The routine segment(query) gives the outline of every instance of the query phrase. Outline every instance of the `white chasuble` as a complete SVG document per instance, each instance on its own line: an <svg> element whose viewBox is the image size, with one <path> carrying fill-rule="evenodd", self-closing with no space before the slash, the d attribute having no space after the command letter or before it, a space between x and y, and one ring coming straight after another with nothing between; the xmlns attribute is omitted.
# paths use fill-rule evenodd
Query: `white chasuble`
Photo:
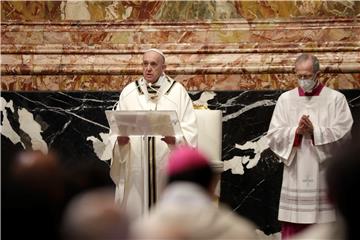
<svg viewBox="0 0 360 240"><path fill-rule="evenodd" d="M168 154L174 146L166 144L160 137L148 137L148 140L138 136L130 136L130 143L119 147L116 140L117 136L110 134L110 141L113 146L113 154L111 162L110 176L116 185L115 200L120 207L125 209L132 219L147 214L150 207L155 204L165 184L165 169L164 169ZM176 144L188 144L194 147L197 145L197 127L196 116L192 106L192 102L186 90L181 84L166 76L162 76L158 81L161 85L156 88L157 94L149 94L147 84L143 78L131 83L125 87L121 93L117 110L176 110L183 136L176 138Z"/></svg>
<svg viewBox="0 0 360 240"><path fill-rule="evenodd" d="M284 164L283 179L280 199L278 219L281 221L306 224L331 222L335 220L335 212L333 206L328 202L327 195L327 190L325 180L325 166L324 161L332 155L337 150L341 143L350 133L353 121L350 110L344 95L337 91L324 87L318 96L300 96L297 88L284 93L278 99L271 121L267 135L268 143L271 149L280 159ZM313 136L303 136L299 146L294 146L295 133L299 122L302 115L308 115L314 127Z"/></svg>

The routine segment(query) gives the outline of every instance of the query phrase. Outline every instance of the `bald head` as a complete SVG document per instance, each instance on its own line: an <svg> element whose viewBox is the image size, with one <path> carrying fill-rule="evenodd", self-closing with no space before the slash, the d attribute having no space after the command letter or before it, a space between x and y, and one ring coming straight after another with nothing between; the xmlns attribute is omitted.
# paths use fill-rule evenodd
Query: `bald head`
<svg viewBox="0 0 360 240"><path fill-rule="evenodd" d="M128 239L129 224L127 215L120 210L115 204L113 191L105 188L103 189L96 189L79 195L72 200L65 210L62 228L64 240L80 240L85 239L92 240L105 239L109 240L118 239Z"/></svg>
<svg viewBox="0 0 360 240"><path fill-rule="evenodd" d="M54 154L50 153L49 154L45 154L40 151L23 151L18 153L13 163L11 170L11 174L14 180L20 184L22 184L30 189L35 189L37 190L51 193L55 191L56 192L60 190L59 184L63 179L61 168L57 158Z"/></svg>
<svg viewBox="0 0 360 240"><path fill-rule="evenodd" d="M320 66L318 58L313 55L305 53L302 54L296 58L295 65L295 69L300 68L304 68L306 65L306 68L310 70L311 68L312 73L315 74L320 70Z"/></svg>

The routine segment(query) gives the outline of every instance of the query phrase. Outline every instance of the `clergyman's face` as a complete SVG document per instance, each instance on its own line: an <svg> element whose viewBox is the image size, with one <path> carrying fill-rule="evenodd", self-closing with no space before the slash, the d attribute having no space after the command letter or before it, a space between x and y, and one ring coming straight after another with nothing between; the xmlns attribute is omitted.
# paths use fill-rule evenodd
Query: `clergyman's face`
<svg viewBox="0 0 360 240"><path fill-rule="evenodd" d="M143 76L147 82L151 83L155 83L162 74L165 69L165 66L163 58L160 54L154 51L148 51L150 52L146 52L143 56L143 64L142 62L143 68Z"/></svg>
<svg viewBox="0 0 360 240"><path fill-rule="evenodd" d="M313 68L311 59L306 61L300 62L295 66L295 73L297 77L297 79L312 79L313 75Z"/></svg>

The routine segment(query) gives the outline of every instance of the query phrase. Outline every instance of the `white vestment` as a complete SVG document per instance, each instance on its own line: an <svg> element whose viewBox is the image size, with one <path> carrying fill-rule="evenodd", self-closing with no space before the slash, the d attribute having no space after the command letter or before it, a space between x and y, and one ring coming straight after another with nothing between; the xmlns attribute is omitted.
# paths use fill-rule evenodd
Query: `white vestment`
<svg viewBox="0 0 360 240"><path fill-rule="evenodd" d="M110 141L113 147L113 153L111 163L110 175L116 186L115 199L116 203L126 210L131 218L136 218L148 212L149 207L154 204L163 187L165 174L164 169L167 156L173 146L167 144L158 137L150 137L146 139L136 136L130 136L130 143L119 147L116 140L117 136L110 134ZM193 109L192 102L186 90L181 84L166 76L161 76L158 81L161 87L157 90L158 94L157 99L152 100L148 93L146 80L142 79L131 83L125 87L121 93L117 110L176 110L183 136L176 138L176 144L189 144L196 148L197 142L197 125L195 113ZM148 144L149 153L144 152L145 147L144 144ZM147 163L149 171L144 171Z"/></svg>
<svg viewBox="0 0 360 240"><path fill-rule="evenodd" d="M284 163L283 180L280 199L278 219L281 221L306 224L331 222L335 220L335 212L333 206L328 202L327 197L325 178L325 166L324 161L334 153L346 135L350 135L353 120L345 97L342 93L323 86L319 96L299 96L298 88L286 92L281 95L278 100L273 114L267 135L268 143L271 149L280 159ZM293 146L297 127L302 115L308 115L314 127L313 138L303 136L300 145L296 147Z"/></svg>
<svg viewBox="0 0 360 240"><path fill-rule="evenodd" d="M256 233L256 229L254 224L238 215L222 205L216 206L204 189L197 185L187 182L179 182L172 182L165 190L160 200L150 212L149 216L139 220L133 226L133 230L136 239L205 239L209 240L214 239L248 239L250 240L259 239Z"/></svg>

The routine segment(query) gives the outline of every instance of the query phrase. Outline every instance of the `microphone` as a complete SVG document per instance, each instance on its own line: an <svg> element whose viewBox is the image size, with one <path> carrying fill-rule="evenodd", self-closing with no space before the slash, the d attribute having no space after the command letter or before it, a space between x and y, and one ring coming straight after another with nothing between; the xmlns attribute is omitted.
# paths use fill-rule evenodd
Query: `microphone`
<svg viewBox="0 0 360 240"><path fill-rule="evenodd" d="M156 85L152 86L154 85L151 83L147 83L147 90L149 95L151 99L155 99L155 96L156 98L159 94L157 90L161 87Z"/></svg>

